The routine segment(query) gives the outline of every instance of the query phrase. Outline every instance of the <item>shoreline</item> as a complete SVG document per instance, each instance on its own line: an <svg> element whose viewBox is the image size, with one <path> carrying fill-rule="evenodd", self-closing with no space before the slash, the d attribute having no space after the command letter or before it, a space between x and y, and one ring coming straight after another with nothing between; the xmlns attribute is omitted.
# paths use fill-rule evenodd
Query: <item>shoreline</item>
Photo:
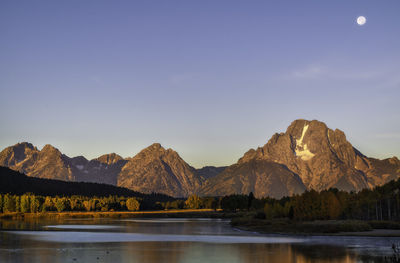
<svg viewBox="0 0 400 263"><path fill-rule="evenodd" d="M283 220L266 220L243 218L235 218L231 220L231 226L239 230L253 232L260 234L294 235L305 236L354 236L377 237L400 237L400 228L397 222L383 221L378 223L373 221L347 220L330 220L308 221L301 222L282 219Z"/></svg>
<svg viewBox="0 0 400 263"><path fill-rule="evenodd" d="M115 218L119 218L138 217L142 216L157 217L196 217L203 216L213 218L217 218L222 217L223 214L221 210L205 209L177 209L175 210L133 211L125 211L103 212L99 211L93 212L52 212L30 213L12 212L14 213L0 213L0 219L25 219L44 218L42 219L51 218Z"/></svg>
<svg viewBox="0 0 400 263"><path fill-rule="evenodd" d="M327 233L322 233L314 232L310 233L300 232L272 232L274 231L269 232L257 230L256 229L239 226L231 226L235 229L239 231L244 231L257 234L264 235L271 235L294 236L332 236L355 237L400 237L400 229L374 229L367 231L349 232Z"/></svg>

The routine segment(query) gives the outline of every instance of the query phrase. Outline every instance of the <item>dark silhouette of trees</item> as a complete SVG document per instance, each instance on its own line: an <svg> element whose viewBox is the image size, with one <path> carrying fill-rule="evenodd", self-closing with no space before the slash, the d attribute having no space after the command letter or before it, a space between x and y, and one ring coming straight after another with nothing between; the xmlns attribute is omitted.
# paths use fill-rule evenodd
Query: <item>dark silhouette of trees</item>
<svg viewBox="0 0 400 263"><path fill-rule="evenodd" d="M247 208L249 211L252 206L252 203L255 198L253 192L250 192L248 196L248 203Z"/></svg>
<svg viewBox="0 0 400 263"><path fill-rule="evenodd" d="M222 197L220 204L221 208L225 211L243 211L248 209L255 211L261 212L266 219L279 218L287 218L295 220L324 220L347 219L370 220L400 220L400 179L372 189L367 189L357 192L347 192L336 189L330 189L319 192L313 190L307 191L299 195L295 195L291 197L285 197L279 200L268 198L259 199L255 198L250 202L251 195L233 195ZM257 218L262 218L260 213Z"/></svg>

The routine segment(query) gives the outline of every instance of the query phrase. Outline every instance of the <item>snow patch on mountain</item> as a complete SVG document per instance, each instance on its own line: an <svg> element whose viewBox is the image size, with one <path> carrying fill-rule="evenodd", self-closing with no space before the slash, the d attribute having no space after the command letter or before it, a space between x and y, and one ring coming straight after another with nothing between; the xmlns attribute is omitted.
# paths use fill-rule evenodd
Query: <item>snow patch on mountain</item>
<svg viewBox="0 0 400 263"><path fill-rule="evenodd" d="M305 125L303 128L301 137L299 138L301 139L296 139L296 148L295 150L296 156L300 157L302 160L307 161L311 159L315 156L308 148L307 144L304 144L303 141L305 135L309 126L310 125Z"/></svg>

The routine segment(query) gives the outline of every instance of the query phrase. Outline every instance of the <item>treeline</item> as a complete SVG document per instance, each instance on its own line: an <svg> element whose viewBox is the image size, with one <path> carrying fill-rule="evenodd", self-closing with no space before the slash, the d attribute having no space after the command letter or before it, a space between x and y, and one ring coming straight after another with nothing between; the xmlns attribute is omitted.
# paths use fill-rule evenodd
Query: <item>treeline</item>
<svg viewBox="0 0 400 263"><path fill-rule="evenodd" d="M365 189L357 193L353 192L338 191L337 189L332 189L320 192L310 191L306 192L301 195L290 198L290 203L293 208L293 218L303 220L326 219L348 219L371 220L400 220L400 178L396 181L392 181L384 185L371 190Z"/></svg>
<svg viewBox="0 0 400 263"><path fill-rule="evenodd" d="M145 203L140 203L142 200L132 197L120 197L116 196L102 197L90 197L80 196L62 197L58 196L54 197L48 196L39 196L31 194L18 195L0 194L0 212L6 213L11 212L33 213L57 211L57 212L72 211L88 211L86 212L97 211L107 212L114 211L137 211L140 209L145 209Z"/></svg>
<svg viewBox="0 0 400 263"><path fill-rule="evenodd" d="M8 194L0 194L0 213L18 212L27 213L50 212L83 211L92 212L100 211L103 212L122 211L157 210L186 209L212 209L214 210L221 209L232 211L232 209L237 210L243 210L248 208L248 195L235 195L223 197L200 197L196 195L189 196L187 199L175 199L165 202L156 201L157 199L151 199L149 194L144 198L117 196L99 197L75 196L43 196L30 193L19 195L14 195Z"/></svg>
<svg viewBox="0 0 400 263"><path fill-rule="evenodd" d="M220 204L223 211L243 211L245 210L256 211L256 217L269 219L276 218L287 218L306 221L311 220L346 219L371 220L400 220L400 178L396 181L392 181L384 185L371 190L365 189L359 192L347 192L336 189L331 189L318 192L313 190L304 192L303 194L290 197L285 197L278 200L270 198L256 199L251 192L249 195L234 195L223 197Z"/></svg>
<svg viewBox="0 0 400 263"><path fill-rule="evenodd" d="M198 209L207 208L216 210L221 207L220 203L221 198L207 197L203 198L193 195L186 199L176 199L172 201L163 202L153 201L146 196L146 198L141 198L117 196L99 197L73 196L42 196L29 193L21 195L0 194L0 213L20 212L25 213L54 212L78 211L85 212L94 212L99 211L103 212L124 211L155 210L184 209Z"/></svg>
<svg viewBox="0 0 400 263"><path fill-rule="evenodd" d="M190 195L186 200L182 199L177 199L173 201L163 202L158 202L160 209L170 210L168 209L215 209L213 210L222 209L225 211L234 211L247 210L249 207L249 200L250 200L248 195L233 195L222 197L201 197L197 195ZM256 204L256 201L263 202L259 200L254 200L254 204Z"/></svg>

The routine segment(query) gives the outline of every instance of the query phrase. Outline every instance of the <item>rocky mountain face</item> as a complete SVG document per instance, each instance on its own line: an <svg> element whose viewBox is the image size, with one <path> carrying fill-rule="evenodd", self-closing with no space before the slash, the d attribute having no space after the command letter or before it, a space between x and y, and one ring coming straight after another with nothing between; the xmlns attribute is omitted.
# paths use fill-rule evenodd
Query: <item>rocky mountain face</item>
<svg viewBox="0 0 400 263"><path fill-rule="evenodd" d="M89 182L104 183L116 185L117 177L121 168L126 161L121 157L115 154L104 155L96 159L89 161L82 156L71 158L63 154L57 149L50 145L45 145L41 151L29 143L24 142L5 148L0 154L0 166L8 167L32 177L62 180L65 181L74 181Z"/></svg>
<svg viewBox="0 0 400 263"><path fill-rule="evenodd" d="M103 155L90 161L82 156L71 158L63 154L57 149L47 144L41 151L29 143L20 143L3 150L0 154L0 166L5 166L33 177L63 180L68 181L90 182L103 183L124 187L144 193L162 193L177 197L182 197L195 193L205 179L214 176L219 169L215 167L209 167L203 170L198 174L197 170L190 166L174 151L170 149L165 149L159 144L154 144L142 151L134 157L125 159L115 153ZM208 170L210 174L206 174Z"/></svg>
<svg viewBox="0 0 400 263"><path fill-rule="evenodd" d="M200 192L202 195L217 196L222 196L231 194L242 193L246 194L253 192L256 197L263 197L268 196L278 198L285 196L290 196L294 194L299 194L305 191L306 189L300 177L291 171L284 165L264 160L259 160L253 159L246 162L238 163L228 167L223 172L212 178L211 178L204 183Z"/></svg>
<svg viewBox="0 0 400 263"><path fill-rule="evenodd" d="M287 128L285 133L275 134L263 147L249 150L235 165L228 167L225 171L214 178L200 191L204 194L211 195L220 191L217 185L222 185L232 181L231 177L235 177L236 184L232 184L231 190L225 188L224 193L237 193L250 191L247 181L251 181L249 185L257 185L259 178L252 176L255 170L254 165L248 165L257 161L268 162L262 170L267 172L269 166L280 165L299 177L305 189L324 190L332 187L347 191L358 190L383 184L400 176L400 169L399 160L395 157L384 160L378 160L364 156L347 141L345 135L342 131L329 129L324 123L318 121L296 120ZM292 194L301 191L301 186L293 183L284 190L285 194ZM282 176L283 172L270 169L269 180L276 181L278 176ZM254 195L263 197L264 193L259 189L254 188ZM271 190L270 196L280 197L281 195ZM238 173L243 179L238 182ZM247 166L247 170L242 169Z"/></svg>
<svg viewBox="0 0 400 263"><path fill-rule="evenodd" d="M55 179L67 181L75 181L76 179L71 168L68 164L69 158L64 155L57 149L49 145L45 145L41 151L40 151L30 143L20 143L3 150L0 154L0 165L4 166L28 175L30 176L42 178Z"/></svg>
<svg viewBox="0 0 400 263"><path fill-rule="evenodd" d="M220 167L209 166L205 166L205 167L198 169L196 169L196 175L203 179L201 180L206 180L214 177L219 174L226 169L226 166Z"/></svg>
<svg viewBox="0 0 400 263"><path fill-rule="evenodd" d="M156 143L141 151L141 152L134 157L129 159L122 169L118 177L117 185L122 186L137 191L145 193L157 192L179 197L187 196L195 192L200 186L202 182L201 178L195 175L195 169L188 165L176 152L171 149L164 149L160 144Z"/></svg>
<svg viewBox="0 0 400 263"><path fill-rule="evenodd" d="M237 163L228 167L206 167L196 169L187 164L173 149L165 149L159 144L155 143L131 158L123 158L115 153L103 155L93 160L88 160L81 156L70 158L51 145L46 145L41 151L29 143L20 143L5 149L0 153L0 166L4 166L34 177L74 181L106 183L128 188L145 193L157 192L177 197L182 197L197 193L203 195L223 195L237 193L247 194L252 191L257 197L267 196L280 197L300 193L307 189L323 190L333 187L349 191L370 188L400 177L400 161L395 157L383 160L366 157L351 145L342 131L329 129L324 123L314 120L295 120L284 133L275 134L263 147L249 150Z"/></svg>

